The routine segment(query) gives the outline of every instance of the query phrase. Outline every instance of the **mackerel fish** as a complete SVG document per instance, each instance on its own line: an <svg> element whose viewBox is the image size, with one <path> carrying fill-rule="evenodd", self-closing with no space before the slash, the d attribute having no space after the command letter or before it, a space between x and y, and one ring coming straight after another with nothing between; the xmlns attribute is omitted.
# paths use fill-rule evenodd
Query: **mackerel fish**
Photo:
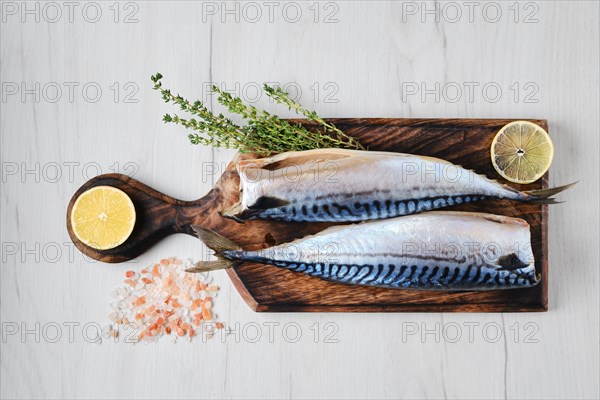
<svg viewBox="0 0 600 400"><path fill-rule="evenodd" d="M488 199L507 199L522 202L550 204L557 202L551 197L574 184L549 189L521 191L441 159L401 153L332 149L319 149L299 152L289 152L266 158L239 161L236 166L240 179L240 202L229 209L222 211L222 215L240 222L256 219L309 222L346 222L390 218Z"/></svg>
<svg viewBox="0 0 600 400"><path fill-rule="evenodd" d="M197 226L193 227L199 237L208 247L213 249L218 260L197 263L189 272L198 272L235 267L245 262L266 264L338 283L400 289L442 290L453 291L505 289L531 287L539 284L540 276L536 274L530 239L529 225L522 219L483 213L443 211L425 213L347 225L330 227L316 234L261 250L244 250L234 243L214 232Z"/></svg>

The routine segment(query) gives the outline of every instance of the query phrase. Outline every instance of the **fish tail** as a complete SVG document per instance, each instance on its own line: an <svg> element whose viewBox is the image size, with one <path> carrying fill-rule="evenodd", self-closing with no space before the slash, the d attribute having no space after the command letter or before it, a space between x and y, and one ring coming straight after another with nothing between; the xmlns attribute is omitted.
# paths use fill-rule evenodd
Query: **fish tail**
<svg viewBox="0 0 600 400"><path fill-rule="evenodd" d="M199 239L215 252L215 256L219 259L215 261L198 261L193 268L186 269L186 272L192 272L196 273L222 269L228 269L239 265L243 263L243 260L233 259L224 252L239 250L242 250L242 248L228 239L211 230L194 225L192 227Z"/></svg>
<svg viewBox="0 0 600 400"><path fill-rule="evenodd" d="M193 267L187 269L184 271L191 273L198 273L231 268L241 264L241 261L237 261L222 259L223 260L209 261L199 261L195 263Z"/></svg>
<svg viewBox="0 0 600 400"><path fill-rule="evenodd" d="M520 200L524 202L530 203L543 204L552 204L563 203L552 198L557 194L570 188L578 182L574 182L569 184L552 188L519 192L523 195Z"/></svg>

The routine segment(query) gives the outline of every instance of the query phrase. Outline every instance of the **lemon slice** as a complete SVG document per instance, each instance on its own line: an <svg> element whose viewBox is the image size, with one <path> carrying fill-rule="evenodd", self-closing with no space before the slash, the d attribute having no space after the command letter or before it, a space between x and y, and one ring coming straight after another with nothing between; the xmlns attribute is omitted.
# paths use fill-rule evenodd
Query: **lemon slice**
<svg viewBox="0 0 600 400"><path fill-rule="evenodd" d="M534 182L543 176L551 165L554 153L553 144L547 132L541 127L529 121L514 121L504 126L494 137L491 147L491 159L494 167L499 174L510 182L525 184Z"/></svg>
<svg viewBox="0 0 600 400"><path fill-rule="evenodd" d="M95 249L103 250L115 248L125 242L132 232L135 224L136 215L133 203L127 194L116 188L108 186L97 186L82 193L74 203L71 214L71 226L76 237L85 244Z"/></svg>

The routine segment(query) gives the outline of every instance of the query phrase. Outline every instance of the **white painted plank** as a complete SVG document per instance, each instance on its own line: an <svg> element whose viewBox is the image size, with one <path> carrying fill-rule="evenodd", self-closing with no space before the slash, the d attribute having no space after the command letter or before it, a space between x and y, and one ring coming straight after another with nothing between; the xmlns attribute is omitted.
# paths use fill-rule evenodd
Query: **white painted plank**
<svg viewBox="0 0 600 400"><path fill-rule="evenodd" d="M3 334L12 324L59 323L63 335L56 344L33 336L4 335L0 344L0 391L2 398L168 398L362 398L598 398L599 322L598 225L599 29L596 19L600 8L596 2L475 2L471 23L466 3L457 2L462 17L457 21L451 4L440 2L440 21L423 11L435 7L433 2L381 2L275 3L270 23L268 4L257 2L260 18L244 3L153 2L119 3L119 23L114 23L113 2L99 3L103 15L96 24L82 18L94 18L92 6L78 3L71 23L61 2L62 20L47 22L55 15L41 3L28 2L29 9L40 7L40 22L31 14L22 15L22 2L3 2L0 31L2 96L1 111L1 228L2 254L0 305ZM294 115L271 104L256 88L264 82L276 82L301 91L300 102L327 117L385 117L548 118L556 149L550 180L554 185L580 180L580 185L563 196L568 202L550 209L550 312L535 314L255 314L245 305L222 271L213 275L222 289L215 307L221 319L238 328L241 335L174 345L165 340L154 345L90 344L81 334L84 323L106 323L110 291L117 285L126 269L139 267L166 256L205 258L206 248L190 237L169 237L133 263L112 266L89 261L69 245L64 220L69 197L87 178L101 172L126 172L163 192L184 199L198 198L209 190L215 177L207 172L212 162L220 170L234 151L190 146L182 128L161 123L162 114L177 110L161 102L148 77L159 70L165 75L165 84L189 98L207 98L207 85L213 82L238 92L247 100L287 117ZM9 94L11 83L41 86L39 103L31 95ZM79 323L71 344L64 324ZM326 323L333 323L336 333L326 341ZM137 23L123 23L124 16L134 11ZM222 8L239 9L239 22ZM53 103L55 85L62 88L62 96ZM102 96L94 103L94 86L102 88ZM292 342L296 326L303 332L297 343ZM497 3L502 13L497 22L492 21ZM524 18L533 12L538 22L524 23ZM261 336L252 344L256 326L261 327ZM276 323L271 344L267 326ZM78 84L69 100L68 83ZM302 12L299 21L294 23L296 7ZM496 339L497 327L504 335Z"/></svg>

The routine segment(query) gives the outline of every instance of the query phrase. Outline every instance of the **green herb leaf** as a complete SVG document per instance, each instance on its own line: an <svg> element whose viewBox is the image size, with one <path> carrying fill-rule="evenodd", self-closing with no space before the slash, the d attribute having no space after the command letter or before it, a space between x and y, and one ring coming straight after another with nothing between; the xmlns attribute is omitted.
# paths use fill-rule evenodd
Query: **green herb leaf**
<svg viewBox="0 0 600 400"><path fill-rule="evenodd" d="M179 95L173 96L170 90L162 88L162 74L158 73L151 77L155 90L159 90L165 102L178 105L181 110L197 118L184 119L176 115L165 114L162 121L179 124L196 132L188 134L188 138L192 144L211 145L217 147L234 148L244 153L252 153L263 156L281 152L337 147L356 149L366 149L357 140L345 134L333 124L324 120L313 111L306 110L281 89L263 85L267 95L279 103L319 124L320 129L311 131L301 124L293 124L263 110L244 104L241 99L221 90L218 86L212 85L212 91L218 95L217 101L228 109L230 113L238 114L247 121L247 126L239 126L221 114L215 115L200 101L190 102Z"/></svg>

